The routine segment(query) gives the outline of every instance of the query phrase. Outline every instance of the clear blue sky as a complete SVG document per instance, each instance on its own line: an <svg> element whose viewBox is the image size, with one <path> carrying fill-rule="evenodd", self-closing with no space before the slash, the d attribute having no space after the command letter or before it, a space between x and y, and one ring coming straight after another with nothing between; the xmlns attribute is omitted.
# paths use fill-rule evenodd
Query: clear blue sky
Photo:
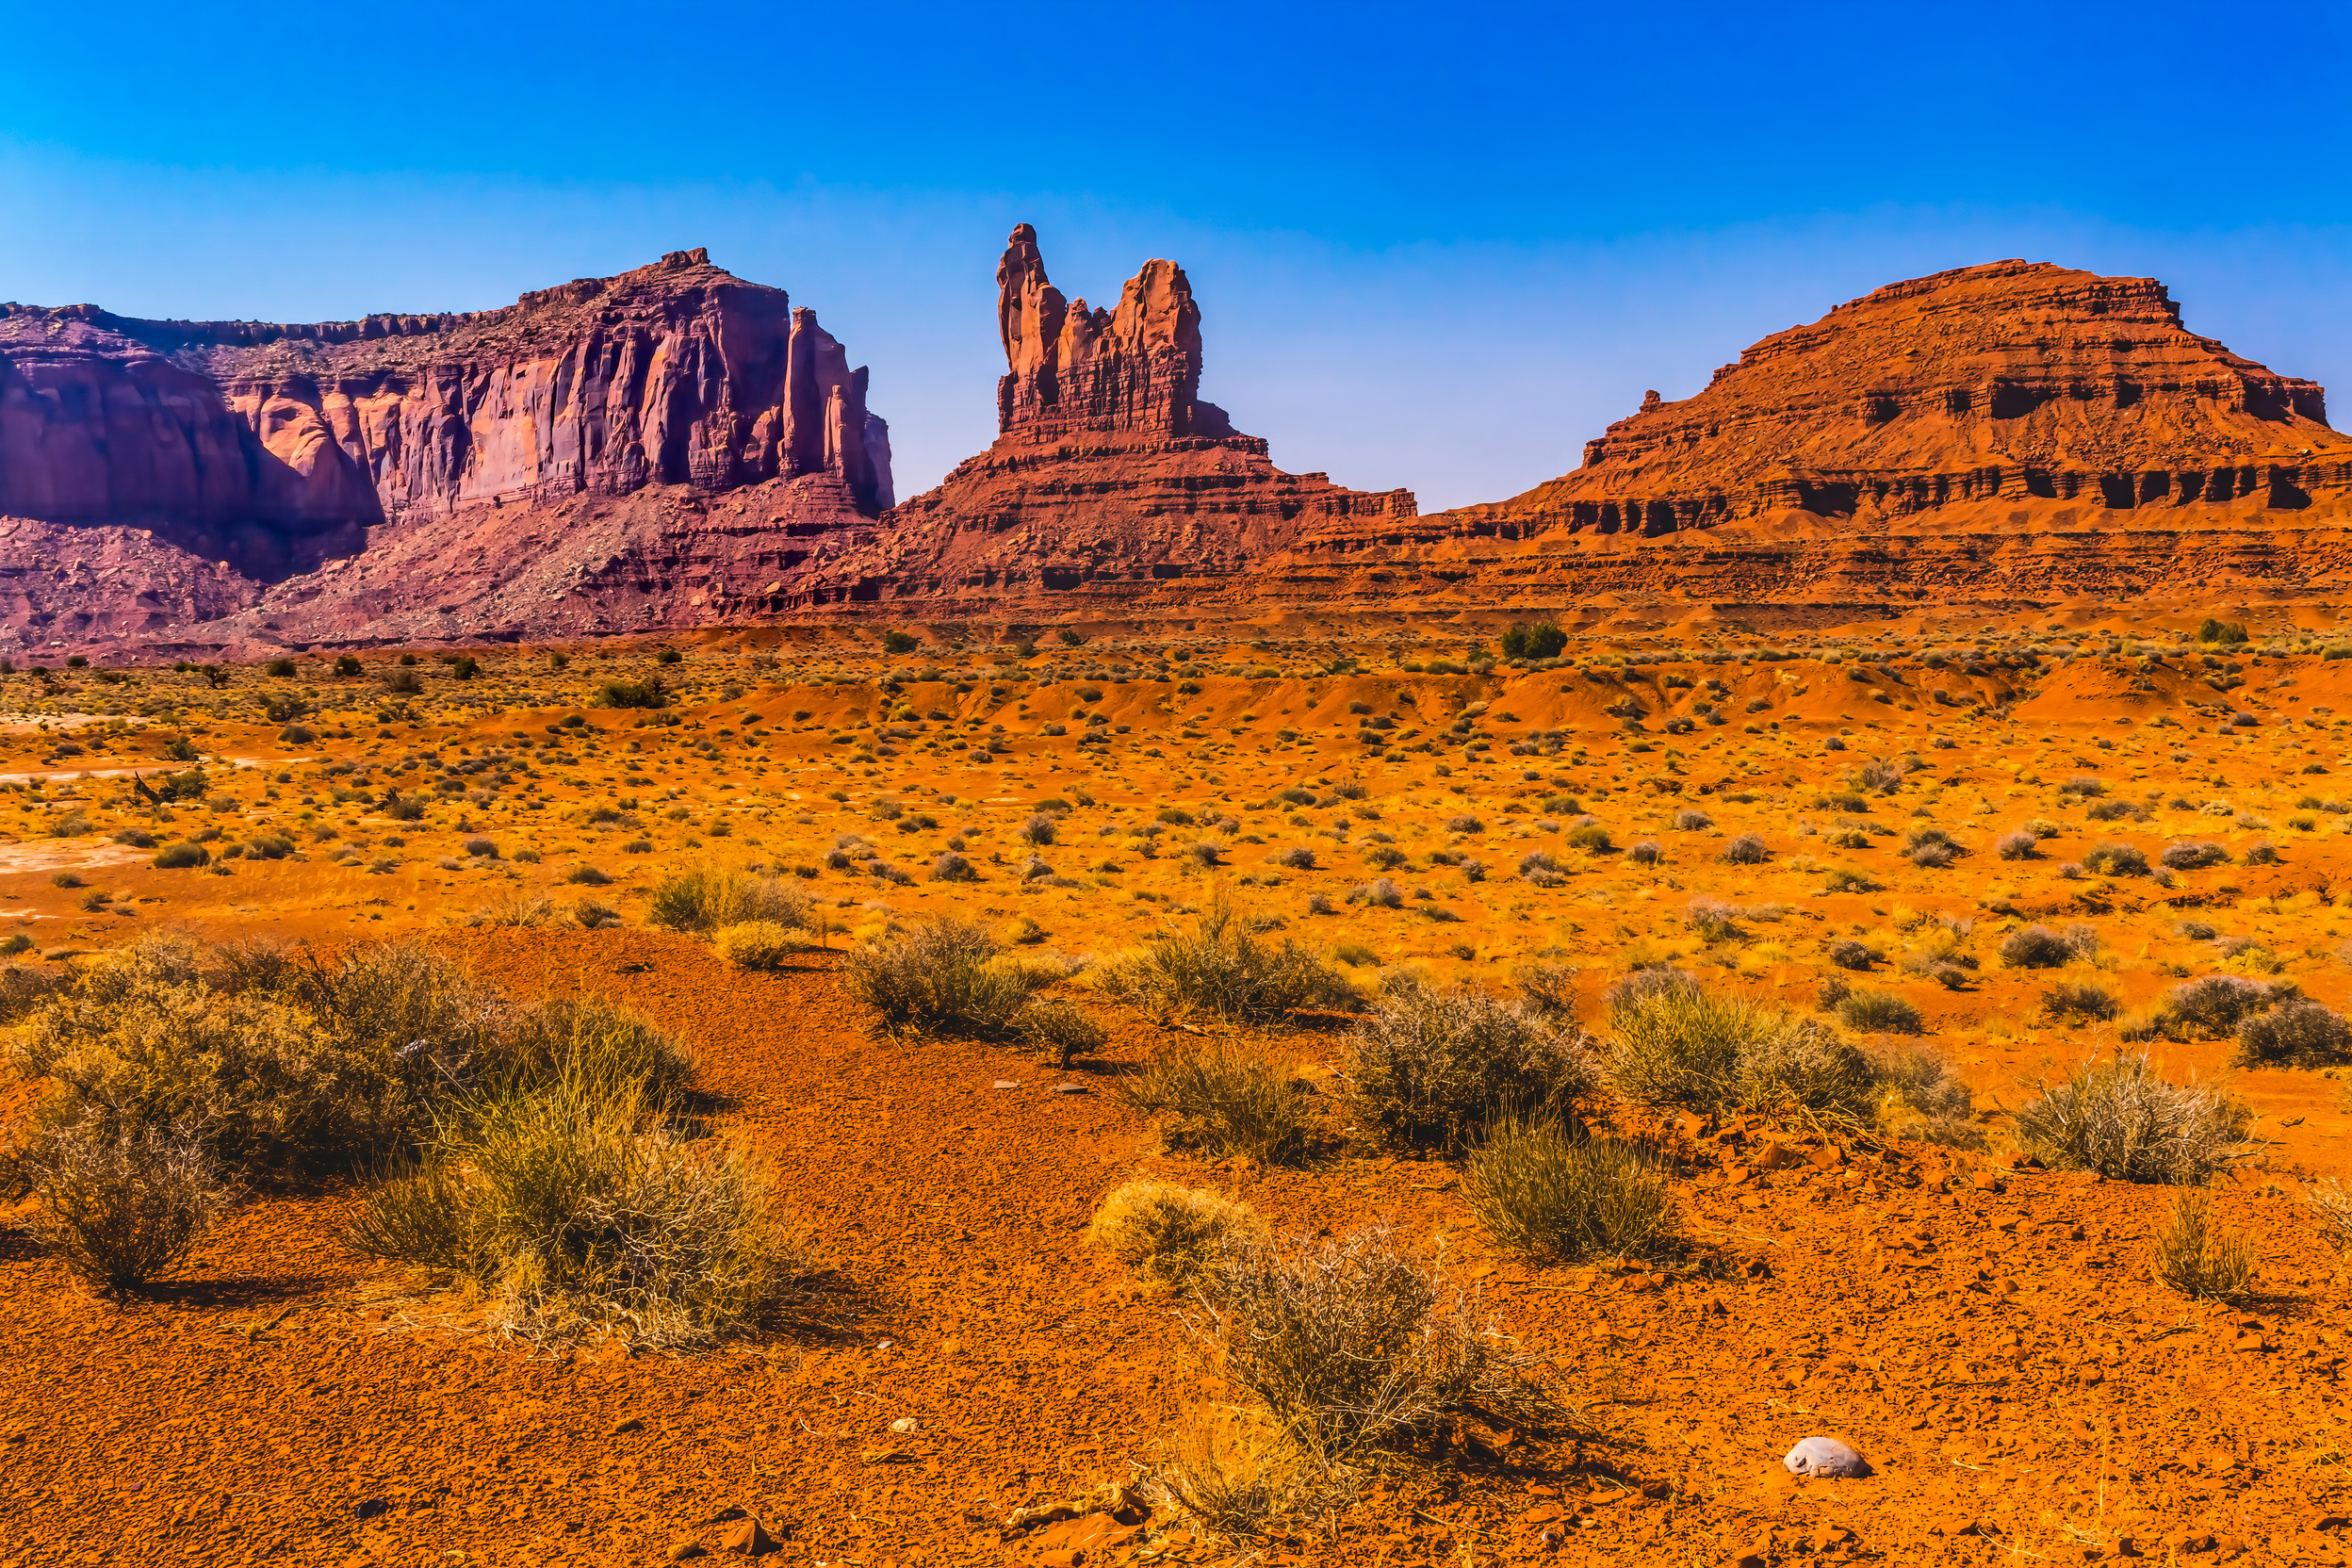
<svg viewBox="0 0 2352 1568"><path fill-rule="evenodd" d="M2352 216L2345 211L2347 14L2328 7L1975 4L1337 7L497 6L230 9L138 4L38 8L16 15L0 104L0 297L157 316L342 318L372 310L476 308L697 243L741 275L786 287L874 368L874 405L891 419L906 495L992 435L993 262L1011 222L1036 221L1056 283L1100 302L1152 254L1184 263L1204 305L1208 394L1273 445L1277 462L1367 487L1413 486L1427 508L1501 497L1575 466L1581 444L1653 387L1682 397L1750 341L1894 278L2011 254L2165 279L2197 329L2282 370L2339 384L2340 424L2352 418Z"/></svg>

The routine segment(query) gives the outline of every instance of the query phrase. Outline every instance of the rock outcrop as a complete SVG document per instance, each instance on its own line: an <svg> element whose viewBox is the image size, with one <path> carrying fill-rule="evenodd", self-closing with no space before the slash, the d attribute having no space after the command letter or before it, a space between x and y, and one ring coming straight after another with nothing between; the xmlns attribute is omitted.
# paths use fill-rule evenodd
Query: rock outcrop
<svg viewBox="0 0 2352 1568"><path fill-rule="evenodd" d="M0 305L0 617L27 643L157 633L265 604L281 586L307 605L316 634L335 636L332 585L390 538L443 537L460 559L472 542L532 540L533 555L498 562L504 575L577 582L597 575L613 545L535 524L589 515L594 502L667 487L691 498L760 489L763 507L793 538L856 529L893 504L887 425L867 407L868 373L785 291L736 279L694 249L626 273L529 293L504 310L303 325L139 320L92 308ZM414 594L450 635L531 634L541 622L416 583ZM728 576L775 578L789 549L758 548ZM693 608L694 589L630 578L631 590ZM640 519L679 515L678 505L618 509Z"/></svg>
<svg viewBox="0 0 2352 1568"><path fill-rule="evenodd" d="M1198 397L1202 360L1200 310L1181 267L1152 259L1124 287L1115 311L1068 300L1050 283L1030 224L1013 230L998 270L1000 335L1008 368L998 387L1000 435L988 450L956 466L936 489L898 506L865 547L796 590L793 602L810 608L855 598L923 605L935 613L980 612L1011 604L1135 610L1247 589L1247 574L1314 529L1344 524L1387 526L1414 516L1412 493L1349 491L1318 473L1288 474L1273 466L1266 440L1236 433L1224 411Z"/></svg>
<svg viewBox="0 0 2352 1568"><path fill-rule="evenodd" d="M1587 445L1581 468L1508 500L1424 516L1403 526L1326 528L1302 540L1282 573L1289 596L1344 594L1344 577L1378 564L1390 586L1441 577L1457 593L1499 590L1560 597L1598 590L1788 598L1957 590L1990 595L2141 591L2223 574L2291 588L2312 573L2340 574L2342 534L2352 515L2352 440L2327 426L2322 388L2272 371L2187 330L2161 283L2008 260L1891 285L1752 346L1692 398L1669 402L1651 391L1639 410Z"/></svg>

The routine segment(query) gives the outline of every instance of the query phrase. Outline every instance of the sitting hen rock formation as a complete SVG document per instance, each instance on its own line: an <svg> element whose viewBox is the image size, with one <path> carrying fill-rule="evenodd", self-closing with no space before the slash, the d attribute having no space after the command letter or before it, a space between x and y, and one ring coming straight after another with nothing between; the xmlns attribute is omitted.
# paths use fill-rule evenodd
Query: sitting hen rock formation
<svg viewBox="0 0 2352 1568"><path fill-rule="evenodd" d="M1404 569L1444 557L1447 581L1551 592L1671 590L1729 597L1794 598L1965 590L1991 595L2145 590L2233 576L2296 590L2335 561L2304 551L2340 534L2352 512L2352 441L2327 426L2322 388L2272 371L2187 330L2161 283L2008 260L1891 285L1752 346L1692 398L1668 402L1651 391L1639 411L1589 443L1579 469L1508 500L1426 516L1404 528L1331 527L1303 540L1289 565L1290 593L1315 596L1342 589L1331 567Z"/></svg>
<svg viewBox="0 0 2352 1568"><path fill-rule="evenodd" d="M887 426L867 408L867 372L784 291L733 278L694 249L626 273L530 293L501 310L308 325L135 320L93 308L0 305L0 622L28 646L141 636L230 643L577 633L701 618L693 612L743 599L811 553L790 541L857 531L893 503ZM715 494L750 495L761 528L689 529Z"/></svg>
<svg viewBox="0 0 2352 1568"><path fill-rule="evenodd" d="M1131 607L1150 596L1188 603L1242 581L1241 573L1287 547L1309 529L1339 523L1392 524L1415 515L1412 493L1348 491L1318 473L1290 475L1272 466L1266 440L1235 433L1223 410L1198 398L1202 354L1199 308L1181 267L1154 259L1126 284L1115 311L1068 300L1049 282L1031 225L1014 229L998 270L1000 332L1008 369L999 384L1000 436L988 450L956 466L937 489L896 507L870 544L798 588L794 602L817 606L854 597L923 601L940 613L984 611L1011 600L1089 601Z"/></svg>

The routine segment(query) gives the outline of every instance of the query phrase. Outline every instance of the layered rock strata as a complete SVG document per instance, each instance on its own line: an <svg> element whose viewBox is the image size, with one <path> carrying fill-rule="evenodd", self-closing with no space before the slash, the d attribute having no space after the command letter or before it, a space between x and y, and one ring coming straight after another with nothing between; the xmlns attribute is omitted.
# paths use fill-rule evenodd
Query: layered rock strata
<svg viewBox="0 0 2352 1568"><path fill-rule="evenodd" d="M488 546L506 579L575 584L610 573L628 600L676 601L681 619L710 598L694 576L771 582L811 551L793 542L854 531L893 504L887 425L867 407L868 372L785 291L736 279L694 249L629 272L529 293L504 310L306 325L137 320L95 309L0 306L0 620L30 646L59 639L161 635L284 599L303 607L302 629L324 640L372 635L368 622L395 609L426 616L446 635L533 634L547 615L450 593L440 567ZM712 558L705 546L638 538L627 548L582 519L628 516L637 531L701 510L698 498L752 493L776 537ZM386 578L382 547L439 539L406 580ZM680 492L678 503L597 508L650 489ZM384 592L351 599L339 586L373 575ZM699 571L662 580L684 557L700 560ZM243 637L253 625L207 633Z"/></svg>

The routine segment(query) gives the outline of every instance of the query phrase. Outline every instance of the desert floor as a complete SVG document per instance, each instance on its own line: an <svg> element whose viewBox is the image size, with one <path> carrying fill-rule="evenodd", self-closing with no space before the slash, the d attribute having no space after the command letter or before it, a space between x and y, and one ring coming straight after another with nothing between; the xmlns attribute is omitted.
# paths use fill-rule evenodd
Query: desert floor
<svg viewBox="0 0 2352 1568"><path fill-rule="evenodd" d="M350 1249L351 1185L256 1191L174 1279L122 1305L93 1298L33 1239L30 1198L0 1240L0 1561L655 1562L755 1515L792 1563L1631 1561L2347 1560L2346 1271L2301 1196L2312 1180L2352 1174L2352 1111L2331 1073L2230 1070L2228 1039L2151 1045L2167 1077L2224 1077L2256 1119L2214 1212L2253 1239L2259 1294L2226 1308L2184 1299L2148 1272L2173 1192L2017 1165L2005 1126L2043 1076L2117 1047L2110 1024L2051 1022L2040 1003L2052 979L2095 979L2135 1009L2197 973L2286 979L2332 1007L2351 994L2352 664L2306 632L2214 648L2180 616L2091 608L1966 632L1926 619L1763 637L1718 627L1584 633L1546 668L1473 662L1462 645L1285 634L876 645L872 632L738 633L652 649L474 650L480 670L366 654L360 674L64 670L0 678L0 932L25 936L24 964L69 964L157 925L319 943L415 937L520 995L600 991L687 1039L726 1123L762 1151L826 1250L830 1324L685 1357L510 1341L428 1282ZM1459 1197L1456 1166L1370 1143L1330 1095L1331 1148L1300 1168L1263 1168L1168 1153L1110 1086L1173 1027L1089 990L1091 966L1224 897L1336 962L1369 996L1394 968L1502 991L1530 963L1572 966L1588 1027L1614 978L1658 960L1804 1011L1826 976L1905 998L1971 1086L1984 1150L1840 1147L1796 1128L1658 1118L1678 1153L1683 1244L1645 1263L1538 1268L1494 1250ZM1172 1298L1136 1286L1083 1233L1102 1194L1141 1170L1241 1196L1287 1232L1391 1223L1548 1364L1583 1413L1575 1437L1458 1429L1443 1452L1384 1468L1332 1526L1247 1547L1207 1539L1174 1516L1121 1523L1091 1502L1215 1396ZM1107 1050L1064 1072L1004 1043L876 1036L836 974L854 944L947 912L1068 961L1054 988L1111 1029ZM689 864L763 868L808 892L831 928L778 972L732 970L705 940L645 923L651 882ZM2064 974L2001 967L2000 937L2029 923L2093 927L2097 953ZM2083 869L2098 844L2219 843L2229 860L2160 879ZM1859 1481L1792 1480L1779 1457L1816 1431L1849 1437L1879 1472ZM1347 1023L1311 1019L1273 1036L1326 1088ZM594 706L605 681L669 683L662 709ZM1959 845L1949 865L1915 865L1903 844L1931 825ZM138 792L194 769L205 791L157 804ZM1013 1511L1068 1500L1075 1515L1007 1532ZM157 869L158 846L202 842L210 866ZM1838 940L1873 949L1867 972L1830 964ZM2002 858L1998 838L2035 832L2032 858ZM1942 981L1903 962L1972 957ZM952 852L977 879L932 877ZM1052 842L1021 836L1050 807Z"/></svg>

